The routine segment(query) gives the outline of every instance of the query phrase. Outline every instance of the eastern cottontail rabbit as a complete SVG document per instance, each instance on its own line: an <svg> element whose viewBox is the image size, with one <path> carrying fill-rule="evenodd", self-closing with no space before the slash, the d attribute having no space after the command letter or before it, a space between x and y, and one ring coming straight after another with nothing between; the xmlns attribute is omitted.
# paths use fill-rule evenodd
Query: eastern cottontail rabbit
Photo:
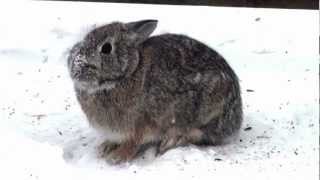
<svg viewBox="0 0 320 180"><path fill-rule="evenodd" d="M144 20L142 21L126 23L116 22L96 28L86 35L84 39L73 47L68 58L68 66L72 80L73 80L77 98L91 125L106 134L106 138L104 155L109 162L116 163L132 160L142 151L146 145L155 145L158 154L163 154L168 149L189 144L204 145L212 145L221 144L239 130L242 120L242 104L238 79L234 72L221 55L200 42L184 35L166 34L149 37L156 27L157 20Z"/></svg>

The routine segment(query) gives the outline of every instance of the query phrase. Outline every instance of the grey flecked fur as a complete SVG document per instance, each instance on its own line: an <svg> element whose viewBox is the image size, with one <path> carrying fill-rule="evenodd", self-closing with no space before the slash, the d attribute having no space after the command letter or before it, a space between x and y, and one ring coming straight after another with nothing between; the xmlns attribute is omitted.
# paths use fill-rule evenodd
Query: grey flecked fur
<svg viewBox="0 0 320 180"><path fill-rule="evenodd" d="M221 55L202 43L185 35L167 34L149 37L156 27L157 20L145 20L136 22L126 23L115 22L92 30L84 39L73 47L68 58L68 66L70 74L73 80L77 98L90 123L93 127L106 134L106 140L103 146L104 156L110 163L117 163L132 160L148 145L157 147L157 153L162 154L168 149L189 144L204 145L215 145L223 143L230 137L237 133L241 125L242 119L242 106L239 83L237 76Z"/></svg>

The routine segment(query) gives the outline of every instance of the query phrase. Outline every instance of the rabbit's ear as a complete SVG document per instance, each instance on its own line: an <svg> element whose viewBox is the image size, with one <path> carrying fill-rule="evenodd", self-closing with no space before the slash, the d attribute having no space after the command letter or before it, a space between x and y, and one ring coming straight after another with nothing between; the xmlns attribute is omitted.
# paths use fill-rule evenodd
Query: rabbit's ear
<svg viewBox="0 0 320 180"><path fill-rule="evenodd" d="M129 30L133 31L133 32L137 33L138 36L144 40L148 38L150 34L154 31L157 25L158 20L141 20L143 21L131 22L126 24Z"/></svg>

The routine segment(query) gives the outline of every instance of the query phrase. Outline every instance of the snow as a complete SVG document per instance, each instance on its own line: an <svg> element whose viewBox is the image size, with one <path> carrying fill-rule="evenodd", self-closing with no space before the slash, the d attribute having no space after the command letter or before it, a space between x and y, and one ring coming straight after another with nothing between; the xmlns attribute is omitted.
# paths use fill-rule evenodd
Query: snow
<svg viewBox="0 0 320 180"><path fill-rule="evenodd" d="M76 179L80 180L117 178L118 179L161 179L166 178L179 179L262 179L319 179L319 75L318 12L313 10L265 9L177 6L59 2L21 2L20 4L6 3L0 7L0 122L0 159L1 179ZM66 58L69 48L94 26L114 21L122 21L126 22L152 18L160 20L155 35L167 32L187 34L206 43L218 51L225 57L241 79L242 93L244 104L244 123L238 139L228 145L202 148L192 146L173 149L159 157L153 157L153 149L149 150L143 157L129 163L115 166L108 165L96 152L101 139L88 125L76 99L66 66Z"/></svg>

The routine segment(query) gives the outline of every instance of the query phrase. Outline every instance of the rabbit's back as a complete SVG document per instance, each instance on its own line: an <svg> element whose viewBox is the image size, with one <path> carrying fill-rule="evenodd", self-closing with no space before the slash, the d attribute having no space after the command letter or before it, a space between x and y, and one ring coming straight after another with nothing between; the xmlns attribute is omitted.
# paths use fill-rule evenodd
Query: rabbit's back
<svg viewBox="0 0 320 180"><path fill-rule="evenodd" d="M150 116L167 128L173 125L178 126L201 128L208 133L208 140L214 138L215 143L233 134L240 128L242 120L242 105L240 93L240 88L237 76L221 55L204 44L198 41L183 35L167 34L162 35L149 38L143 45L142 53L143 61L146 62L144 89L146 96L144 105L148 108ZM167 117L167 121L161 118L158 117Z"/></svg>

